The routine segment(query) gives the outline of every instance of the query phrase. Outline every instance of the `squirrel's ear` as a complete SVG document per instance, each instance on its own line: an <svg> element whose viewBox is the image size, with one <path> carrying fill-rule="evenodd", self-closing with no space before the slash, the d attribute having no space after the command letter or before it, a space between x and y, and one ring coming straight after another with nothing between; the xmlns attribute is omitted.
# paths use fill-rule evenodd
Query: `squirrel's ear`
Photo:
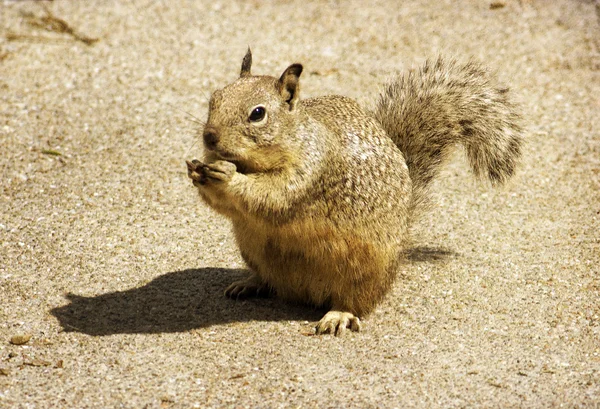
<svg viewBox="0 0 600 409"><path fill-rule="evenodd" d="M290 104L290 110L294 110L299 94L299 78L302 72L303 68L301 64L292 64L284 71L279 80L279 90L284 100Z"/></svg>
<svg viewBox="0 0 600 409"><path fill-rule="evenodd" d="M241 69L240 77L244 77L252 75L251 74L252 56L250 47L249 46L246 54L243 59Z"/></svg>

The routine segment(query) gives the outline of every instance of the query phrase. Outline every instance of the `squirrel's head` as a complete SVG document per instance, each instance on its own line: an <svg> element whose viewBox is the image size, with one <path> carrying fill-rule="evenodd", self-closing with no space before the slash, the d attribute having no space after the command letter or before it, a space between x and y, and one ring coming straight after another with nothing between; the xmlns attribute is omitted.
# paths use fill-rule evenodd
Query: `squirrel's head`
<svg viewBox="0 0 600 409"><path fill-rule="evenodd" d="M252 55L249 49L243 60L240 78L224 88L213 93L210 100L208 118L202 134L207 157L229 161L235 164L242 173L262 172L277 169L286 165L288 148L293 139L289 133L293 133L299 120L300 110L297 104L299 95L299 80L302 70L302 64L291 64L279 78L267 76L251 76Z"/></svg>

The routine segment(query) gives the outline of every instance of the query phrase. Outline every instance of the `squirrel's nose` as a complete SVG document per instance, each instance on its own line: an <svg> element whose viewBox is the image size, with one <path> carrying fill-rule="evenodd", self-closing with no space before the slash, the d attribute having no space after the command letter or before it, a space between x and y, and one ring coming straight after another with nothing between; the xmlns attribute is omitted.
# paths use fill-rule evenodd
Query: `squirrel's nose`
<svg viewBox="0 0 600 409"><path fill-rule="evenodd" d="M219 141L219 137L218 133L216 129L212 127L206 127L203 133L203 137L205 146L209 149L214 149Z"/></svg>

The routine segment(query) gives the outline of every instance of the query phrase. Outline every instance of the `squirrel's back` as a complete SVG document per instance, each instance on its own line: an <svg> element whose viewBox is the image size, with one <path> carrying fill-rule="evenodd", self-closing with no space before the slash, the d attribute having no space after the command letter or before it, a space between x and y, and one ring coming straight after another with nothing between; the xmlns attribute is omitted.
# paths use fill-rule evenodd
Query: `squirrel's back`
<svg viewBox="0 0 600 409"><path fill-rule="evenodd" d="M303 100L298 104L313 120L317 121L328 131L326 136L321 134L320 143L327 146L326 167L322 168L321 183L323 187L321 191L323 201L327 203L330 219L339 220L342 225L350 227L364 226L366 235L379 236L388 230L380 224L394 225L395 237L402 238L406 232L411 192L411 183L403 155L379 123L354 100L347 97L336 95L330 95Z"/></svg>

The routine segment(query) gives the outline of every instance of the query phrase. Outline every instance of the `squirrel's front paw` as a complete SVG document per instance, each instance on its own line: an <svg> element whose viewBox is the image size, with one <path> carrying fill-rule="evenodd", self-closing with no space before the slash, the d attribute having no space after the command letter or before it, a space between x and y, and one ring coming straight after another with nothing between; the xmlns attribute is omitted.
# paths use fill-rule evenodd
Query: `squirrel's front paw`
<svg viewBox="0 0 600 409"><path fill-rule="evenodd" d="M226 182L232 179L232 178L236 172L236 165L230 162L224 161L219 160L209 164L205 164L202 169L204 175L211 180L215 181Z"/></svg>
<svg viewBox="0 0 600 409"><path fill-rule="evenodd" d="M349 328L353 331L356 332L360 331L361 326L359 318L348 312L336 311L331 310L319 321L316 327L316 335L330 333L339 336L343 335L347 328Z"/></svg>
<svg viewBox="0 0 600 409"><path fill-rule="evenodd" d="M204 164L196 159L191 160L193 161L186 161L188 172L188 176L192 181L195 186L204 185L206 182L206 176L203 171Z"/></svg>
<svg viewBox="0 0 600 409"><path fill-rule="evenodd" d="M188 172L188 176L192 179L194 186L204 185L208 182L212 181L217 182L227 182L232 178L236 171L236 167L233 163L225 161L216 161L209 164L205 164L195 159L191 161L186 161Z"/></svg>

